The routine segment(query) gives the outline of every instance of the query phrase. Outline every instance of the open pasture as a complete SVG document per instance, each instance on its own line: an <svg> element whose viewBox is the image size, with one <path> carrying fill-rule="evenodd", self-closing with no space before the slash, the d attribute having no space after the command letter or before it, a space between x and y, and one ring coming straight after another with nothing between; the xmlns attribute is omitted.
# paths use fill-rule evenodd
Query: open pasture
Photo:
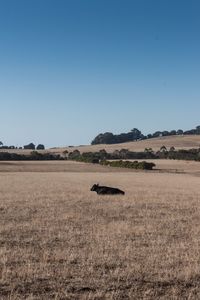
<svg viewBox="0 0 200 300"><path fill-rule="evenodd" d="M0 299L27 299L31 300L50 299L200 299L200 178L191 172L181 173L138 172L122 170L119 172L97 166L89 171L90 165L74 163L74 170L71 163L67 172L67 161L63 168L57 164L45 162L45 167L32 162L24 166L24 162L20 165L5 165L1 164L0 185ZM96 182L120 188L126 192L125 196L99 196L90 191L90 187Z"/></svg>

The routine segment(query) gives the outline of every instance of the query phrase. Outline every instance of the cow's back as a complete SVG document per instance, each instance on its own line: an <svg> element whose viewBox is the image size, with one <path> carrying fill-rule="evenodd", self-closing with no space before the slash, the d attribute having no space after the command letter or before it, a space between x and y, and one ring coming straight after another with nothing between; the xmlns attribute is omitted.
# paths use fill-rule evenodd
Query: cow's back
<svg viewBox="0 0 200 300"><path fill-rule="evenodd" d="M122 194L124 195L125 193L119 189L115 188L107 187L99 187L97 192L98 194L107 195L105 194L109 195L118 194Z"/></svg>

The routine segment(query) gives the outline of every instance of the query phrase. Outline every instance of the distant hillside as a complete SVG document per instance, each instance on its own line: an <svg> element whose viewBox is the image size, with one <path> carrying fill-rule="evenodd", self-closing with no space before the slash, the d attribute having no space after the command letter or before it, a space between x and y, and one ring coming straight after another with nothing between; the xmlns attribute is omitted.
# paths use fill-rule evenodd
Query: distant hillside
<svg viewBox="0 0 200 300"><path fill-rule="evenodd" d="M129 132L128 133L114 134L110 132L101 133L95 137L91 143L92 145L103 144L111 144L124 143L128 142L135 141L150 139L160 137L167 137L176 135L180 136L185 135L200 135L200 126L196 126L196 128L185 131L181 129L168 131L167 130L161 131L157 131L151 134L144 135L141 131L136 128L134 128Z"/></svg>
<svg viewBox="0 0 200 300"><path fill-rule="evenodd" d="M69 152L71 152L77 149L78 150L82 153L91 151L92 152L98 151L102 149L104 149L108 152L113 152L114 150L127 149L131 151L144 151L146 147L147 148L151 148L155 151L157 151L163 146L164 146L168 149L171 147L175 147L175 149L183 149L200 148L200 135L185 135L181 136L175 135L176 136L162 137L161 137L132 142L122 143L107 145L103 144L93 145L89 145L69 147L59 148L50 149L51 152L60 153L67 150Z"/></svg>
<svg viewBox="0 0 200 300"><path fill-rule="evenodd" d="M93 145L74 146L57 148L42 150L37 151L40 153L49 153L61 154L65 151L71 152L77 149L82 153L91 151L92 152L98 151L104 148L108 152L112 152L115 150L127 149L131 151L135 151L136 152L145 150L145 148L151 148L155 151L159 151L162 146L164 146L169 150L170 147L175 147L175 149L183 149L200 148L200 135L186 135L180 136L177 135L173 136L161 137L149 139L131 142L114 144L108 145L103 144ZM0 152L5 152L25 154L30 154L33 150L15 149L4 149L6 150L1 149Z"/></svg>

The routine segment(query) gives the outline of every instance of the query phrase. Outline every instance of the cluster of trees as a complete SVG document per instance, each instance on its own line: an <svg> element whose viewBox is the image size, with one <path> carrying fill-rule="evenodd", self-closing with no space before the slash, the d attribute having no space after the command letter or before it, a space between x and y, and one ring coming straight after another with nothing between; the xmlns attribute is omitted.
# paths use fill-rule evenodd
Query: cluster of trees
<svg viewBox="0 0 200 300"><path fill-rule="evenodd" d="M24 145L24 149L35 150L35 149L38 150L45 150L45 146L43 144L39 144L37 147L32 143L31 143L27 145Z"/></svg>
<svg viewBox="0 0 200 300"><path fill-rule="evenodd" d="M172 149L170 150L165 149L164 145L163 147L163 150L157 152L158 158L163 159L168 159L185 160L189 160L200 161L200 148L198 149L192 149L186 150L182 149L178 150L177 151Z"/></svg>
<svg viewBox="0 0 200 300"><path fill-rule="evenodd" d="M123 158L129 156L132 152L129 151L125 149L119 150L121 151L118 152L122 154L120 156L114 152L112 153L107 153L104 149L97 152L86 152L81 154L79 150L75 150L72 152L68 153L68 158L69 160L73 160L81 162L94 163L99 163L103 165L115 167L119 167L135 169L152 170L155 165L155 164L150 162L150 163L143 161L144 162L133 161L135 162L119 160L119 157ZM109 161L108 159L112 160L115 159L114 161ZM147 153L144 154L147 156ZM139 154L138 157L140 156Z"/></svg>
<svg viewBox="0 0 200 300"><path fill-rule="evenodd" d="M43 160L63 160L63 157L59 155L48 153L41 154L36 151L32 151L31 154L27 155L14 153L2 152L0 152L0 161L20 161Z"/></svg>
<svg viewBox="0 0 200 300"><path fill-rule="evenodd" d="M192 130L183 131L182 129L176 130L166 131L157 131L153 134L143 135L141 131L136 128L132 129L130 132L126 133L122 133L118 135L116 135L110 132L102 133L96 136L91 143L92 145L99 144L112 144L128 142L133 141L148 139L158 137L164 136L179 135L187 135L200 134L200 126L197 126L196 129L190 129Z"/></svg>
<svg viewBox="0 0 200 300"><path fill-rule="evenodd" d="M45 146L42 144L38 144L37 146L33 143L27 144L29 145L24 145L24 147L23 148L21 147L9 146L3 145L3 142L0 141L0 149L22 149L25 148L23 149L35 150L45 150Z"/></svg>
<svg viewBox="0 0 200 300"><path fill-rule="evenodd" d="M126 149L116 150L114 152L110 153L106 152L107 151L103 149L97 152L86 152L82 153L81 154L79 150L74 150L73 152L69 152L67 156L66 155L66 159L84 162L97 163L101 161L108 160L114 160L135 159L154 159L159 158L153 151L133 152Z"/></svg>
<svg viewBox="0 0 200 300"><path fill-rule="evenodd" d="M95 137L95 138L91 143L92 145L99 144L113 144L127 142L141 139L144 137L140 130L139 131L136 127L129 132L127 133L122 133L118 135L114 135L113 133L107 132L102 134L102 133Z"/></svg>
<svg viewBox="0 0 200 300"><path fill-rule="evenodd" d="M118 160L114 161L109 161L106 160L101 162L102 166L103 165L114 167L129 168L133 169L148 170L152 170L156 165L153 163L144 161L140 162L136 161L133 162L129 161Z"/></svg>

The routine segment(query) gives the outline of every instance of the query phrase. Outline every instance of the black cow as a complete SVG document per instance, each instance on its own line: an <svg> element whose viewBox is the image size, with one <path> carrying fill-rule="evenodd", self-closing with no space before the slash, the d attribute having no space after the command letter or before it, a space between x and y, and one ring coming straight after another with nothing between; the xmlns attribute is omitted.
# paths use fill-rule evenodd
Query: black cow
<svg viewBox="0 0 200 300"><path fill-rule="evenodd" d="M99 195L112 195L119 194L124 195L125 193L125 192L117 188L110 187L104 186L99 186L99 184L94 184L91 189L91 191L97 191L95 192Z"/></svg>

